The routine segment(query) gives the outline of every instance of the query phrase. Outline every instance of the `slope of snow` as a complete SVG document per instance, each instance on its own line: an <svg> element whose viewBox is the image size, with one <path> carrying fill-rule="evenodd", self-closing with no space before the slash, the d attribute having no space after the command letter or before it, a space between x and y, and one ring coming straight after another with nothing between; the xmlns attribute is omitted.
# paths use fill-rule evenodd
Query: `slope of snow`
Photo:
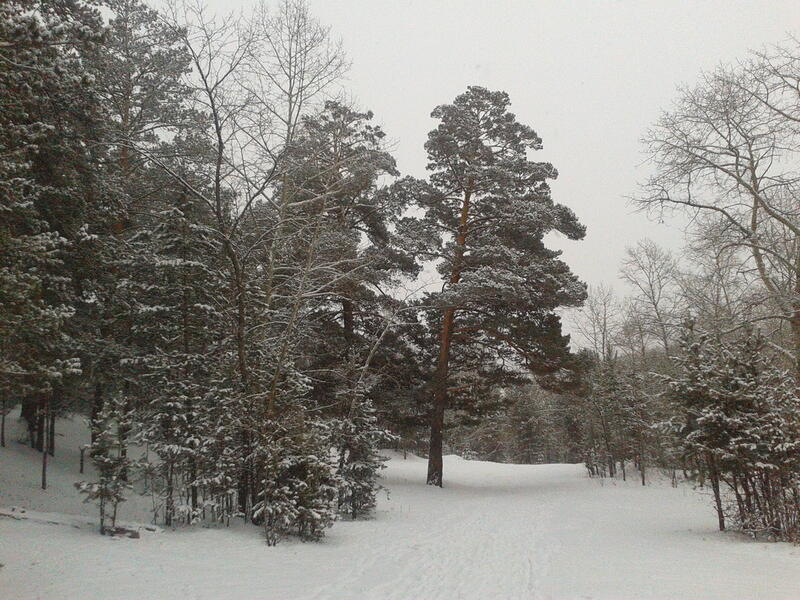
<svg viewBox="0 0 800 600"><path fill-rule="evenodd" d="M637 599L652 598L732 599L788 599L800 597L800 549L791 545L758 543L714 531L715 519L708 499L686 487L650 486L588 479L580 465L504 465L445 457L445 489L424 486L425 463L421 458L392 456L384 478L389 494L382 496L374 520L336 523L322 543L285 542L273 548L265 546L256 527L195 528L146 534L137 540L101 537L89 526L70 527L0 517L0 597L18 600L51 599L322 600L544 599L549 598ZM0 449L0 505L21 504L23 492L10 492L8 486L26 475L36 482L35 466L28 474L16 473L29 452L23 448ZM31 498L31 508L50 511L63 501L62 513L75 509L65 488L65 498ZM52 480L64 483L80 476L66 456L64 465L56 461ZM132 519L124 506L122 519Z"/></svg>

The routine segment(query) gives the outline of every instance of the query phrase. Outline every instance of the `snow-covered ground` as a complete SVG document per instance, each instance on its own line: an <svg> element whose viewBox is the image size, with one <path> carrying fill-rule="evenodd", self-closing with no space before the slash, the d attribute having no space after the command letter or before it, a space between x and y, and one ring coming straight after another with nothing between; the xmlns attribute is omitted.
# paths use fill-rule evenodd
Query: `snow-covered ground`
<svg viewBox="0 0 800 600"><path fill-rule="evenodd" d="M0 599L267 600L316 599L378 600L599 598L620 599L800 599L800 548L789 545L758 543L714 530L715 519L708 499L689 488L590 480L580 465L516 466L445 458L445 489L424 486L425 461L393 455L384 478L389 494L382 496L374 520L336 523L322 543L285 542L273 548L267 547L254 527L180 529L158 533L144 531L141 540L100 537L84 519L59 514L92 515L93 507L82 505L71 483L78 479L77 444L69 434L50 471L51 488L46 492L39 490L38 454L14 442L0 451L0 507L24 506L35 519L20 520L0 515ZM142 520L148 502L139 498L122 508L122 520ZM61 423L60 430L79 432L79 423ZM29 510L58 514L38 515Z"/></svg>

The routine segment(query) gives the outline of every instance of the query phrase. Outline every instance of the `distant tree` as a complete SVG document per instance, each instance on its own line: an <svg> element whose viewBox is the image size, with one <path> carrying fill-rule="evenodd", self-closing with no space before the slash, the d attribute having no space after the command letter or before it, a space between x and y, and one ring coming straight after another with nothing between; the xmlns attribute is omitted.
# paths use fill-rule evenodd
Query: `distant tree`
<svg viewBox="0 0 800 600"><path fill-rule="evenodd" d="M597 286L589 286L587 300L582 308L572 314L572 322L580 337L580 343L597 356L604 359L610 358L613 353L621 323L620 314L620 305L611 288L601 284Z"/></svg>
<svg viewBox="0 0 800 600"><path fill-rule="evenodd" d="M679 273L676 261L670 252L658 246L649 239L639 240L635 246L627 248L625 257L620 268L620 276L634 288L634 294L630 297L631 309L636 313L638 321L647 339L646 343L657 343L665 354L669 354L674 330L682 316L680 309L680 295L678 291L678 283Z"/></svg>

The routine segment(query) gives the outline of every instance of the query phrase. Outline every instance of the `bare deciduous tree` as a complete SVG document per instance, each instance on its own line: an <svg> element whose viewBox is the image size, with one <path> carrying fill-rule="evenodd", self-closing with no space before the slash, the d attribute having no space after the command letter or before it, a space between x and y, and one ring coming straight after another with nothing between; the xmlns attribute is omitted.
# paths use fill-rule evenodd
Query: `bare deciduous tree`
<svg viewBox="0 0 800 600"><path fill-rule="evenodd" d="M669 353L673 329L678 318L677 277L677 264L671 253L661 248L648 239L637 242L636 246L627 248L620 270L621 277L632 285L636 291L631 300L631 307L638 315L643 331L648 338L660 344L665 353Z"/></svg>
<svg viewBox="0 0 800 600"><path fill-rule="evenodd" d="M616 298L612 289L604 284L596 286L589 286L587 299L582 308L576 311L572 320L573 325L584 341L599 359L607 360L611 358L616 338L619 332L621 311L619 302Z"/></svg>
<svg viewBox="0 0 800 600"><path fill-rule="evenodd" d="M655 172L646 182L637 201L643 207L660 209L675 208L687 211L693 217L712 212L719 220L717 234L728 247L746 250L750 262L766 290L766 301L774 308L775 318L787 324L791 332L791 352L797 361L800 356L800 206L797 201L800 176L797 166L800 137L797 84L800 74L798 43L794 42L757 55L738 67L722 67L705 75L696 89L683 88L675 104L646 135L644 141L655 165Z"/></svg>

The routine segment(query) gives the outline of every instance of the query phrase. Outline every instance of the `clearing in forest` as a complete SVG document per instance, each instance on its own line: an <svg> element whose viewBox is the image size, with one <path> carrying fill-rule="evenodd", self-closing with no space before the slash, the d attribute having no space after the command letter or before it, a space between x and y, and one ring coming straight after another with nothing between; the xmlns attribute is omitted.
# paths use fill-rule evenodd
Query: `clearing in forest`
<svg viewBox="0 0 800 600"><path fill-rule="evenodd" d="M337 524L320 544L289 541L267 548L257 528L239 526L228 529L187 528L143 535L139 540L100 537L91 526L73 527L0 517L0 597L9 599L222 600L360 599L365 600L632 598L795 599L800 589L800 549L787 544L756 543L735 535L715 532L716 521L708 498L686 486L652 485L643 488L634 481L591 480L581 465L506 465L445 457L449 478L444 490L425 485L425 460L392 455L383 481L389 493L381 495L375 519ZM77 477L70 456L55 459L49 492L36 492L35 452L16 444L0 451L0 506L26 500L3 493L13 481L15 490L26 489L18 477L31 477L29 507L54 512L80 510L78 495L69 483ZM135 500L123 508L122 520L145 507Z"/></svg>

